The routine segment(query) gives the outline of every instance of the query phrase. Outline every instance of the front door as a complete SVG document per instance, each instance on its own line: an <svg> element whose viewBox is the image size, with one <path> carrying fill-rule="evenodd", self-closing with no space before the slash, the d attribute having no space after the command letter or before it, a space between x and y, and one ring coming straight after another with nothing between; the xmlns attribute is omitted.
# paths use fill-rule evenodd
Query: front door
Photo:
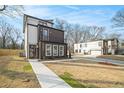
<svg viewBox="0 0 124 93"><path fill-rule="evenodd" d="M31 59L36 58L36 45L29 45L29 58L33 58Z"/></svg>

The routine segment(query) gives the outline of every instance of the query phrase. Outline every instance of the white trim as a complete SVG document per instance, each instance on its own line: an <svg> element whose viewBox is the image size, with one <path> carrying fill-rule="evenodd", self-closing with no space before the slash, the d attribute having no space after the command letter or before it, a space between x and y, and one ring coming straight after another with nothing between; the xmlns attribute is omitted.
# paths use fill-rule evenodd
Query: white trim
<svg viewBox="0 0 124 93"><path fill-rule="evenodd" d="M59 56L64 56L64 45L59 45ZM61 48L62 48L62 49L61 50Z"/></svg>
<svg viewBox="0 0 124 93"><path fill-rule="evenodd" d="M52 56L52 51L51 53L52 48L52 45L50 44L46 44L45 47L45 55L48 56ZM48 53L49 51L49 55ZM48 47L49 47L49 48L48 49Z"/></svg>
<svg viewBox="0 0 124 93"><path fill-rule="evenodd" d="M58 45L53 45L53 56L58 56ZM55 46L56 48L57 49L54 48Z"/></svg>

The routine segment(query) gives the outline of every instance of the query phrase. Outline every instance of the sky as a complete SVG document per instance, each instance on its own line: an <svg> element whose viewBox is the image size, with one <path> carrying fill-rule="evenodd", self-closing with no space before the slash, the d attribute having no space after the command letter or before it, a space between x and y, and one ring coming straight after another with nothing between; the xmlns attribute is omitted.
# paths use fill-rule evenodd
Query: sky
<svg viewBox="0 0 124 93"><path fill-rule="evenodd" d="M106 5L98 6L99 5L95 6L95 5L93 6L89 5L91 6L85 5L76 5L78 6L74 5L72 6L70 5L26 5L28 6L24 6L25 10L24 13L29 15L43 19L53 19L57 18L65 20L70 23L84 25L93 26L91 25L102 26L106 27L106 33L112 33L116 31L117 33L121 33L124 34L122 30L121 31L117 30L111 28L112 23L111 21L112 17L116 14L117 11L123 9L124 7L124 6L104 6ZM22 32L23 26L23 17L19 18L21 17L15 18L17 19L12 19L7 17L6 20L18 28L20 28Z"/></svg>

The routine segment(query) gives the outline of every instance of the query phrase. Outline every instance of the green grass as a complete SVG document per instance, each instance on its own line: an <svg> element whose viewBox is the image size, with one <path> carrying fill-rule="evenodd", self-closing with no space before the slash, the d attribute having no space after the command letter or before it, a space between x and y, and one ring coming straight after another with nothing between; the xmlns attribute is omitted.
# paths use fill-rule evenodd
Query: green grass
<svg viewBox="0 0 124 93"><path fill-rule="evenodd" d="M23 67L23 69L25 72L28 71L32 71L32 68L30 64L26 65Z"/></svg>
<svg viewBox="0 0 124 93"><path fill-rule="evenodd" d="M74 79L72 75L69 73L65 72L64 74L59 76L61 78L72 87L75 88L92 88L96 87L96 86L85 84L80 83L78 80Z"/></svg>

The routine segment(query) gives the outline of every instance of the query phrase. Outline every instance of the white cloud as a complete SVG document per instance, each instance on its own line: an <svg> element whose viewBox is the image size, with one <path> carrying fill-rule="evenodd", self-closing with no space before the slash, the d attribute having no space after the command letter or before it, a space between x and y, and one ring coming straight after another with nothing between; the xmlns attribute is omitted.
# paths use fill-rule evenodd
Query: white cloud
<svg viewBox="0 0 124 93"><path fill-rule="evenodd" d="M69 8L75 10L79 10L79 7L74 6L70 5L67 5L64 7Z"/></svg>
<svg viewBox="0 0 124 93"><path fill-rule="evenodd" d="M40 5L40 7L36 6L25 6L25 11L26 9L25 14L31 15L37 17L41 17L45 18L46 17L51 16L51 12L49 8L45 7L41 7Z"/></svg>

